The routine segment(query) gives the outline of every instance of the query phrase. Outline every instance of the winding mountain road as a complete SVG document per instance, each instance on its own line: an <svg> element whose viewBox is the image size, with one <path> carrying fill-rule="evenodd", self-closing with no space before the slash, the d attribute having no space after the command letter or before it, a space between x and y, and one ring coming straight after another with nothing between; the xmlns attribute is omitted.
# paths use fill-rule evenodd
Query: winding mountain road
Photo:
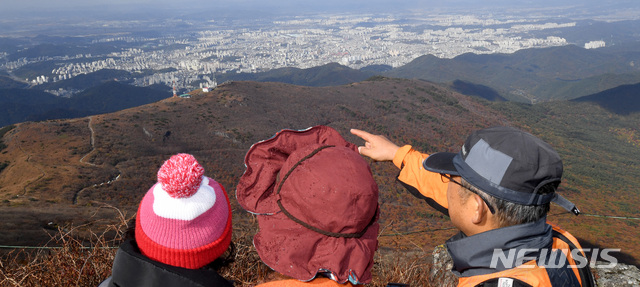
<svg viewBox="0 0 640 287"><path fill-rule="evenodd" d="M96 149L95 144L95 131L93 128L93 116L89 116L88 127L91 133L90 140L91 146L91 150L80 159L80 163L89 165L93 166L97 166L96 164L84 161L85 158L95 152ZM84 191L89 188L93 188L101 186L108 184L112 184L121 178L121 173L117 173L119 174L114 178L105 182L95 184L85 187L81 189L75 193L72 199L72 203L76 206L79 195Z"/></svg>
<svg viewBox="0 0 640 287"><path fill-rule="evenodd" d="M91 133L90 141L91 147L92 149L79 160L81 163L90 165L95 166L95 164L87 162L84 162L84 159L95 151L95 132L92 126L93 116L90 116L89 119L88 123L88 127Z"/></svg>

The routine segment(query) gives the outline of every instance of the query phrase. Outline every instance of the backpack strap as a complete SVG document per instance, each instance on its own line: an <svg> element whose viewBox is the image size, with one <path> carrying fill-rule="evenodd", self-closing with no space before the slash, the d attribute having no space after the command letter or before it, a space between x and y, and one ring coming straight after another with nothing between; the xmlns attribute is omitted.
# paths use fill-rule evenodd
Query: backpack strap
<svg viewBox="0 0 640 287"><path fill-rule="evenodd" d="M588 263L584 266L578 267L578 271L582 285L582 287L594 287L596 286L594 278ZM553 237L558 239L564 242L569 246L570 250L578 249L576 245L573 242L560 232L554 229L553 232ZM582 251L579 251L581 255L586 257Z"/></svg>

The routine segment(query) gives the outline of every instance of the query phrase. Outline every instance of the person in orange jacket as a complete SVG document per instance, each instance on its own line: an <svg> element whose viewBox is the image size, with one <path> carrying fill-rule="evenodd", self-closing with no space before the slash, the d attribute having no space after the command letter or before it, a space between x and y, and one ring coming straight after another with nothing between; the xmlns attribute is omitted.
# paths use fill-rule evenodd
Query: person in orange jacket
<svg viewBox="0 0 640 287"><path fill-rule="evenodd" d="M363 139L366 143L358 148L360 153L377 161L391 161L401 170L397 180L413 194L449 216L453 225L461 231L445 243L453 261L453 273L459 277L458 286L595 286L593 278L580 244L571 234L547 222L546 217L552 201L577 215L579 211L573 204L556 193L563 171L562 161L556 151L549 145L533 135L511 127L493 127L474 132L468 137L458 153L441 152L428 155L414 150L408 145L400 147L383 137L352 128L351 133Z"/></svg>
<svg viewBox="0 0 640 287"><path fill-rule="evenodd" d="M246 210L257 215L259 230L253 241L257 252L263 262L282 276L257 286L264 287L311 286L349 286L369 283L372 279L373 258L378 246L378 186L373 178L368 162L357 153L357 146L344 140L336 130L326 126L316 126L305 130L282 130L273 137L255 144L250 148L245 157L246 168L237 185L236 196L239 204Z"/></svg>

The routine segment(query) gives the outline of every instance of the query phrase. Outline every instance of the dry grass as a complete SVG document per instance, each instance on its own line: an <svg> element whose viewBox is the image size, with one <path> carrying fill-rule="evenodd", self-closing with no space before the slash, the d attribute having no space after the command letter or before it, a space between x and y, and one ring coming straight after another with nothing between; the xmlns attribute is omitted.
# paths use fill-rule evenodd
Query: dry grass
<svg viewBox="0 0 640 287"><path fill-rule="evenodd" d="M118 246L123 239L130 220L121 213L120 223L111 225L100 233L90 233L89 239L80 239L76 232L79 228L59 229L56 235L42 249L17 249L3 256L0 261L0 286L96 286L110 275L112 263ZM412 255L399 251L386 251L384 255L380 251L376 254L373 272L373 282L367 286L386 286L389 282L402 283L409 283L413 286L437 286L424 283L430 282L429 278L431 270L430 255L420 252ZM240 230L234 230L235 253L233 262L219 271L222 276L235 282L235 286L249 287L276 278L274 272L260 260L253 246L251 233Z"/></svg>
<svg viewBox="0 0 640 287"><path fill-rule="evenodd" d="M81 227L67 228L59 227L57 233L46 245L36 249L16 249L2 256L0 263L0 286L96 286L111 274L111 267L117 248L113 247L120 243L127 227L126 222L128 221L121 212L120 223L110 225L100 233L90 233L89 238L83 239L72 235L81 229Z"/></svg>
<svg viewBox="0 0 640 287"><path fill-rule="evenodd" d="M400 283L409 284L412 286L439 286L436 284L429 284L430 280L431 265L429 255L423 254L417 254L409 255L404 252L398 251L394 251L384 256L377 254L373 271L373 275L372 286L385 286L389 283Z"/></svg>

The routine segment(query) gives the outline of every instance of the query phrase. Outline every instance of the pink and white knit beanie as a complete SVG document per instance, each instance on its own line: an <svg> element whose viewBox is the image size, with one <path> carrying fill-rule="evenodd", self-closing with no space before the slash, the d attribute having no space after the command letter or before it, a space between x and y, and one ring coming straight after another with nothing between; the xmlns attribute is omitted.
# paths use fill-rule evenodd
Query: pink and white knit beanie
<svg viewBox="0 0 640 287"><path fill-rule="evenodd" d="M222 186L212 179L204 176L204 169L191 154L178 154L173 156L163 164L158 173L158 181L144 196L138 209L135 233L136 242L142 254L156 261L174 266L192 269L198 269L210 263L220 256L230 245L232 230L232 222L230 202L226 192Z"/></svg>

